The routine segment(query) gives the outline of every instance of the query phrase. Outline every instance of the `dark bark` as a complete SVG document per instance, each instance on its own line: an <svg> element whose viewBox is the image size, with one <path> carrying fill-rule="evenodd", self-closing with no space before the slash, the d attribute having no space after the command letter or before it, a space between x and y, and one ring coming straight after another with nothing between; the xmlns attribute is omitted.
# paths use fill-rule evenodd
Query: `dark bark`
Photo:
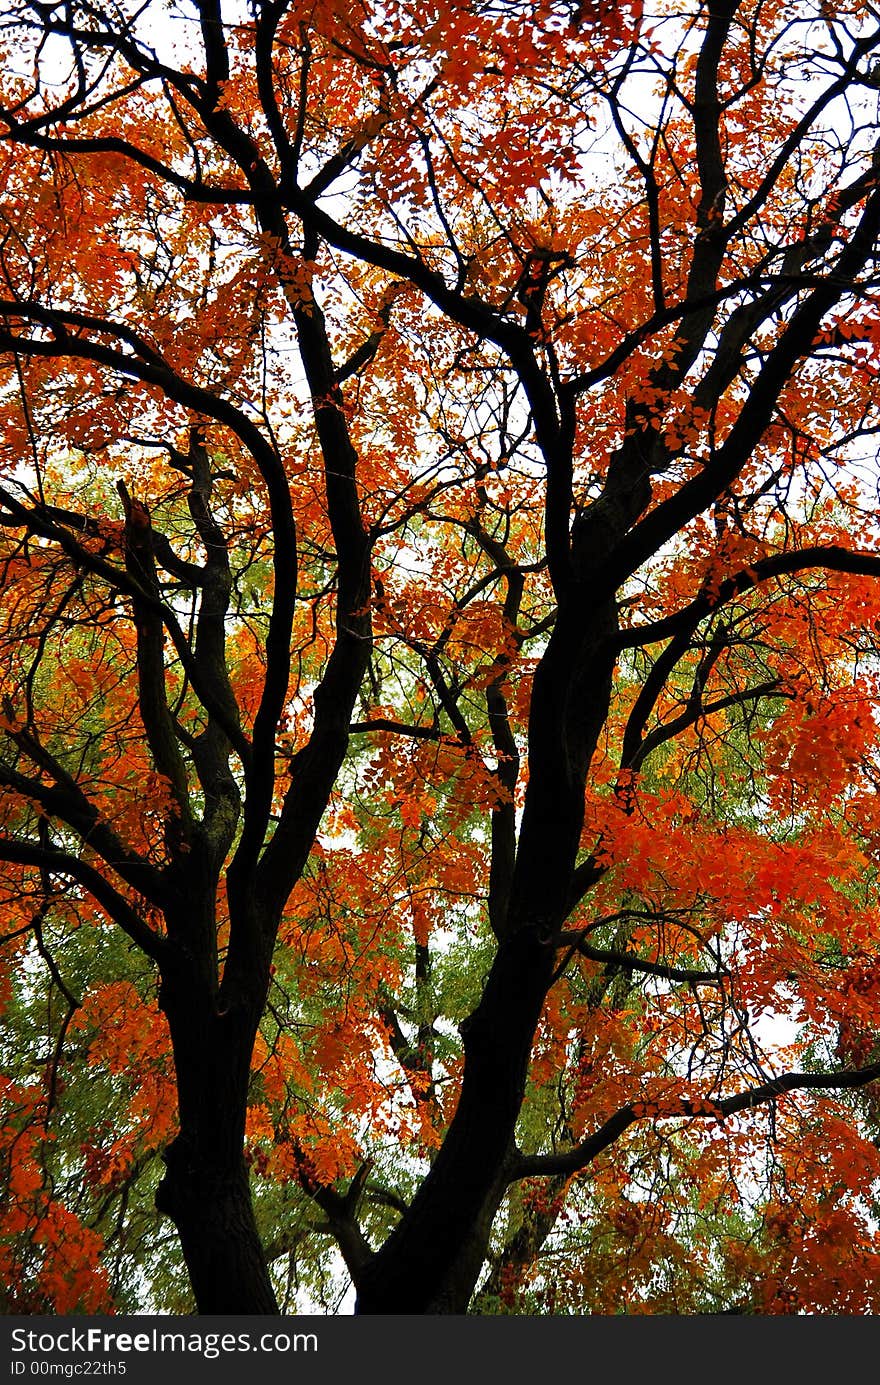
<svg viewBox="0 0 880 1385"><path fill-rule="evenodd" d="M532 1041L552 969L554 951L542 941L536 928L522 929L501 944L479 1006L462 1027L466 1065L460 1100L446 1139L401 1224L361 1274L357 1313L464 1313L483 1261L491 1225L506 1184L499 1181L513 1148L513 1134L522 1102Z"/></svg>
<svg viewBox="0 0 880 1385"><path fill-rule="evenodd" d="M179 1136L165 1152L166 1173L156 1193L156 1207L172 1219L179 1234L183 1254L199 1314L278 1314L278 1309L254 1215L247 1170L242 1157L234 1168L206 1162L199 1143Z"/></svg>
<svg viewBox="0 0 880 1385"><path fill-rule="evenodd" d="M162 1155L167 1169L156 1193L156 1208L170 1217L177 1227L198 1310L201 1314L240 1313L275 1314L278 1310L260 1237L256 1225L244 1152L245 1120L252 1045L265 998L265 964L255 957L247 989L221 995L212 984L212 969L191 961L181 947L164 966L159 1002L167 1018L172 1039L179 1100L179 1133Z"/></svg>
<svg viewBox="0 0 880 1385"><path fill-rule="evenodd" d="M506 1187L517 1122L523 1102L533 1040L555 965L554 937L567 912L583 820L586 774L609 706L617 612L612 603L594 610L582 584L563 607L534 680L529 735L531 768L507 920L479 1005L461 1027L465 1062L460 1100L444 1143L401 1224L360 1275L358 1313L465 1313L486 1254L493 1220Z"/></svg>

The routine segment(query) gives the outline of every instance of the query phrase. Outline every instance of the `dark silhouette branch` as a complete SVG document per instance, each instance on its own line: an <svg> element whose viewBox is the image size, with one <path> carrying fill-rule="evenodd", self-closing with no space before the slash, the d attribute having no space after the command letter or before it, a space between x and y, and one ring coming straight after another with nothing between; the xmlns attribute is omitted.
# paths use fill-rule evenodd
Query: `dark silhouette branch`
<svg viewBox="0 0 880 1385"><path fill-rule="evenodd" d="M865 1067L837 1073L791 1072L725 1098L710 1098L703 1102L685 1100L674 1103L675 1109L651 1111L636 1103L624 1105L591 1136L570 1150L548 1155L521 1156L513 1162L510 1172L510 1182L527 1177L569 1175L584 1169L620 1138L630 1126L643 1119L706 1119L723 1120L730 1116L764 1106L789 1093L801 1090L853 1090L880 1079L880 1062Z"/></svg>
<svg viewBox="0 0 880 1385"><path fill-rule="evenodd" d="M166 957L167 944L163 936L155 932L120 893L106 879L102 873L84 861L60 849L29 840L4 837L0 839L0 860L32 867L70 878L83 887L107 914L152 961L159 963Z"/></svg>

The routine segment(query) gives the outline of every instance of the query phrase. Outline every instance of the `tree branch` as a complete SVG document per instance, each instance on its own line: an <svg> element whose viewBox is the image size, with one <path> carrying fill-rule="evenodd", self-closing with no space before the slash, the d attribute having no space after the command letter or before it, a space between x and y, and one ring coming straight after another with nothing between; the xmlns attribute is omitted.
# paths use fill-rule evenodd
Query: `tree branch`
<svg viewBox="0 0 880 1385"><path fill-rule="evenodd" d="M103 875L87 863L67 852L36 842L11 838L0 838L0 861L35 867L42 871L68 876L82 886L144 953L158 964L166 957L167 945L165 938L150 928L122 895L107 881Z"/></svg>
<svg viewBox="0 0 880 1385"><path fill-rule="evenodd" d="M722 1099L708 1099L704 1102L685 1100L675 1104L678 1108L649 1113L637 1103L630 1103L621 1108L591 1136L570 1150L556 1154L521 1156L512 1163L509 1177L511 1182L527 1177L572 1174L586 1167L621 1137L630 1126L643 1119L721 1119L773 1102L779 1097L796 1090L834 1090L857 1089L880 1078L880 1062L866 1067L837 1073L816 1073L792 1072L770 1080L758 1086Z"/></svg>
<svg viewBox="0 0 880 1385"><path fill-rule="evenodd" d="M712 591L705 589L690 603L672 615L646 625L621 631L617 641L618 649L644 646L672 636L678 641L691 635L702 620L738 595L776 577L817 568L848 574L880 577L880 553L850 550L838 545L808 547L797 552L775 554L756 561L753 566L725 579Z"/></svg>

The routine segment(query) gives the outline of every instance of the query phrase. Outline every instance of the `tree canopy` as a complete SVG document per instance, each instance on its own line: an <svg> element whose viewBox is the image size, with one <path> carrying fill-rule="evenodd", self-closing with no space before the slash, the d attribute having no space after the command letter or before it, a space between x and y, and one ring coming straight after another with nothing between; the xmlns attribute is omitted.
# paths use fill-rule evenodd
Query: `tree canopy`
<svg viewBox="0 0 880 1385"><path fill-rule="evenodd" d="M4 0L0 12L0 1018L1 1281L7 1311L274 1313L312 1304L333 1312L351 1281L361 1313L880 1312L880 815L878 462L880 423L880 13L869 0L593 0Z"/></svg>

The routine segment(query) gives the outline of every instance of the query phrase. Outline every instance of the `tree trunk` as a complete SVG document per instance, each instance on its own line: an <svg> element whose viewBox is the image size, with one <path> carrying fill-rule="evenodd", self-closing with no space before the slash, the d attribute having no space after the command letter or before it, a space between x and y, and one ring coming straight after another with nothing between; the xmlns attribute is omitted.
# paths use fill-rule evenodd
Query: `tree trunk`
<svg viewBox="0 0 880 1385"><path fill-rule="evenodd" d="M477 1010L462 1027L466 1059L462 1089L456 1113L434 1164L400 1225L362 1273L356 1309L358 1314L392 1314L465 1313L484 1259L493 1220L505 1188L504 1174L523 1097L533 1037L555 956L533 929L523 930L501 946Z"/></svg>
<svg viewBox="0 0 880 1385"><path fill-rule="evenodd" d="M530 771L506 925L478 1007L462 1026L465 1063L459 1103L443 1145L402 1222L362 1272L357 1304L358 1314L466 1313L484 1259L493 1221L506 1187L505 1171L514 1147L515 1131L524 1097L533 1041L556 962L555 935L568 911L572 875L580 843L586 775L609 704L617 623L615 603L593 604L581 590L560 614L534 680L529 735Z"/></svg>
<svg viewBox="0 0 880 1385"><path fill-rule="evenodd" d="M203 972L181 951L176 966L164 970L159 1002L168 1020L174 1053L179 1103L179 1133L163 1154L166 1172L156 1191L156 1208L170 1217L177 1227L199 1314L278 1314L278 1308L255 1219L244 1149L251 1052L264 1001L258 986L221 1001L207 970Z"/></svg>
<svg viewBox="0 0 880 1385"><path fill-rule="evenodd" d="M256 1314L273 1315L279 1313L254 1215L247 1170L243 1157L234 1168L207 1165L189 1140L180 1134L165 1151L166 1173L156 1192L156 1208L170 1216L177 1228L199 1314Z"/></svg>

